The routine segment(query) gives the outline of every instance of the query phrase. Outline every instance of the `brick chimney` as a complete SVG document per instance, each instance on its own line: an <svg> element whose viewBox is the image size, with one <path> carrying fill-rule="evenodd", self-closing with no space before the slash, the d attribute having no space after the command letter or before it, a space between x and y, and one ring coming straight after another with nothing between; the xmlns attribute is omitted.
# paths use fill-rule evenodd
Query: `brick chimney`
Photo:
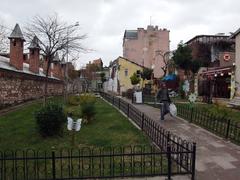
<svg viewBox="0 0 240 180"><path fill-rule="evenodd" d="M20 28L18 24L16 24L14 28L14 29L11 34L8 38L10 39L10 65L14 67L19 70L23 70L23 54L24 42L25 40L22 33Z"/></svg>
<svg viewBox="0 0 240 180"><path fill-rule="evenodd" d="M38 43L39 40L38 40L37 36L34 36L34 37L29 47L28 47L30 55L29 60L29 70L33 72L34 73L38 74L39 72L39 55L40 47Z"/></svg>
<svg viewBox="0 0 240 180"><path fill-rule="evenodd" d="M61 74L61 70L60 59L58 53L56 53L54 57L52 63L53 61L53 70L52 68L53 76L59 78L60 78Z"/></svg>

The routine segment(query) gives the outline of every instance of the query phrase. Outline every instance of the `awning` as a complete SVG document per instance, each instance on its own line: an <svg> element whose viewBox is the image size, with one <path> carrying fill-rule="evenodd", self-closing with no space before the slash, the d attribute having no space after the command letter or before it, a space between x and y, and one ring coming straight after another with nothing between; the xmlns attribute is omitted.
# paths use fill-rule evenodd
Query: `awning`
<svg viewBox="0 0 240 180"><path fill-rule="evenodd" d="M232 72L232 67L226 67L224 68L219 68L213 69L203 72L200 73L200 75L208 75L206 76L215 75L226 74L230 72Z"/></svg>
<svg viewBox="0 0 240 180"><path fill-rule="evenodd" d="M165 81L171 81L176 80L176 77L178 77L174 74L170 74L166 76L162 79Z"/></svg>

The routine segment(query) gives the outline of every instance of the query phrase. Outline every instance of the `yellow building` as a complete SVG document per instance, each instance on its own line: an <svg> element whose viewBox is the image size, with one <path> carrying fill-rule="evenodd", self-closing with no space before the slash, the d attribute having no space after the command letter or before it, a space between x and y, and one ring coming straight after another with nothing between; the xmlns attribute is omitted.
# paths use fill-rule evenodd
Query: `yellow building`
<svg viewBox="0 0 240 180"><path fill-rule="evenodd" d="M112 82L110 86L109 90L111 89L112 91L116 93L121 94L129 89L132 89L133 87L132 83L131 82L130 77L135 73L139 74L139 78L140 77L142 76L140 75L144 68L144 67L138 64L120 56L114 61L113 60L111 67L110 65L111 82ZM148 81L144 81L143 83L142 78L139 84L140 88L144 87L144 84Z"/></svg>

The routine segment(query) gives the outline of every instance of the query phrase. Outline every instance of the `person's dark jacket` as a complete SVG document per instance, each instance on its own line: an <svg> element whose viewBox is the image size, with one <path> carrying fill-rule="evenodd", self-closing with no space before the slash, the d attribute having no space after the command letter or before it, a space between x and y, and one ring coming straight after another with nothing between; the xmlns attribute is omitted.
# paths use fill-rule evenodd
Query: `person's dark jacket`
<svg viewBox="0 0 240 180"><path fill-rule="evenodd" d="M157 100L159 100L159 102L166 101L168 101L170 104L171 101L169 96L168 89L166 88L162 88L164 89L160 89L157 93L157 97L156 95Z"/></svg>

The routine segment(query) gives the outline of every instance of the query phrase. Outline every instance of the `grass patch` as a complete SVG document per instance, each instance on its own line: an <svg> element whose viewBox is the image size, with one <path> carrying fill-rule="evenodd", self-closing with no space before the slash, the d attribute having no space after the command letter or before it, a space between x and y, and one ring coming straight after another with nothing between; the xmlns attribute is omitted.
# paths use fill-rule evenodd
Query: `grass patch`
<svg viewBox="0 0 240 180"><path fill-rule="evenodd" d="M92 146L126 145L142 144L147 145L149 144L148 138L140 131L131 124L126 117L122 116L117 110L106 103L102 99L97 99L96 106L96 114L95 119L86 125L82 125L80 132L76 132L75 141L75 147ZM30 105L25 106L18 110L9 113L0 117L0 143L1 149L26 149L30 148L37 149L43 149L45 150L53 148L51 147L60 148L68 148L72 147L71 144L72 132L69 132L65 126L64 132L62 137L43 138L39 134L36 129L36 121L34 118L34 112L41 107L41 103L37 102ZM76 112L80 114L80 106L68 106L65 108L71 109ZM56 98L54 101L58 101Z"/></svg>

